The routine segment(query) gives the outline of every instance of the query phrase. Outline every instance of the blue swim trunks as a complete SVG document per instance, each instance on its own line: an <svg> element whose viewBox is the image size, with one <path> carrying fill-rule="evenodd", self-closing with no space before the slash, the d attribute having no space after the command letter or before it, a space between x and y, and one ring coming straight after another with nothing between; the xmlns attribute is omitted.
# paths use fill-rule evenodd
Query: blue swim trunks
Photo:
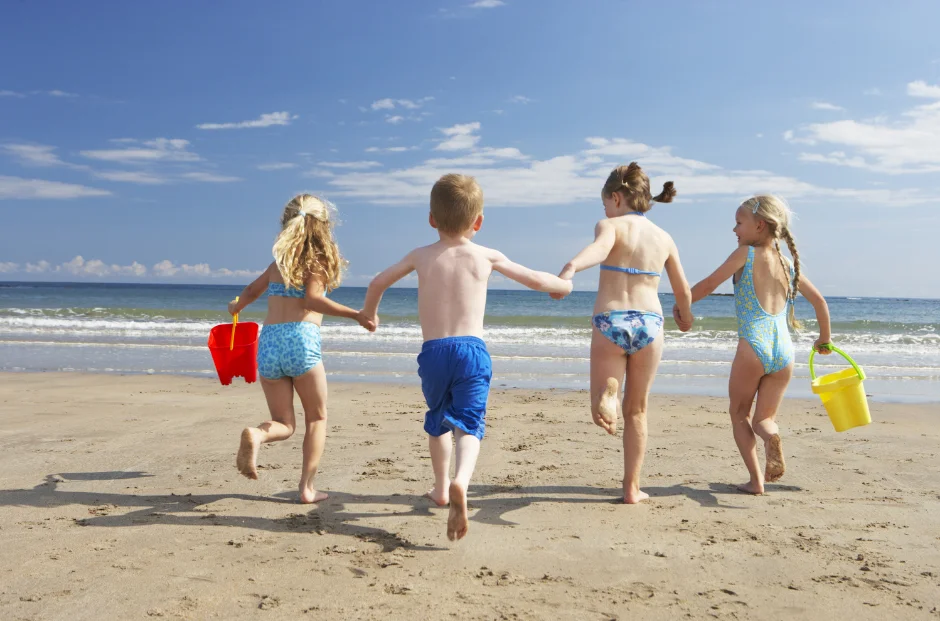
<svg viewBox="0 0 940 621"><path fill-rule="evenodd" d="M286 377L294 378L304 374L321 362L321 342L319 325L309 322L293 322L291 323L267 324L263 326L258 345L258 365L260 375L264 378L274 380Z"/></svg>
<svg viewBox="0 0 940 621"><path fill-rule="evenodd" d="M491 358L482 339L468 336L438 339L425 342L417 359L424 396L429 410L426 414L424 428L427 433L436 437L457 429L482 440L485 430L485 414L492 372Z"/></svg>

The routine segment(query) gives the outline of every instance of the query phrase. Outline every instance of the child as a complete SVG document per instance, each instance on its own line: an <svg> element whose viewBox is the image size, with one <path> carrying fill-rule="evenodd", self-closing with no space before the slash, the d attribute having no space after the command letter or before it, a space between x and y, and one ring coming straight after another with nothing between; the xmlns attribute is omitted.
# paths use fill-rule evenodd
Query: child
<svg viewBox="0 0 940 621"><path fill-rule="evenodd" d="M281 218L282 231L277 238L273 251L275 261L227 307L233 316L268 291L268 311L259 340L258 363L262 386L272 419L256 427L243 429L236 464L239 472L250 479L257 479L256 460L259 447L262 443L285 440L293 434L295 427L293 394L296 389L304 409L305 429L302 472L299 485L300 503L315 503L327 498L327 494L314 490L313 483L326 439L327 413L327 382L320 351L320 325L324 314L357 320L367 330L374 331L376 325L360 312L329 300L324 294L339 286L345 262L333 237L332 204L311 194L301 194L286 205Z"/></svg>
<svg viewBox="0 0 940 621"><path fill-rule="evenodd" d="M439 242L412 251L400 261L375 277L368 288L363 311L368 319L378 324L377 311L381 298L387 288L414 270L418 276L418 308L424 343L418 359L418 370L427 407L424 429L429 435L429 445L435 482L427 496L439 506L450 504L447 532L449 540L462 539L468 531L467 490L484 435L486 406L492 372L490 356L482 338L488 279L494 270L530 288L563 296L571 292L572 283L545 272L537 272L511 262L500 252L474 244L471 240L483 224L483 193L473 177L449 173L440 178L431 189L429 223L439 234ZM456 439L456 472L453 482L448 481L453 432Z"/></svg>
<svg viewBox="0 0 940 621"><path fill-rule="evenodd" d="M829 354L828 344L831 338L830 316L826 300L802 273L799 256L790 228L790 210L782 200L772 195L759 195L744 201L736 211L736 225L733 230L740 245L714 273L693 287L692 299L695 303L710 294L722 283L733 276L739 340L729 379L730 412L735 440L750 475L749 482L738 487L740 491L757 495L764 493L764 482L778 481L785 472L785 463L779 431L775 418L793 371L794 352L789 329L799 329L794 307L797 292L802 293L814 308L820 332L813 349L822 354ZM764 441L766 466L763 476L760 470L756 447L755 433ZM792 263L780 252L780 238L786 242L793 259ZM751 408L757 395L752 419Z"/></svg>
<svg viewBox="0 0 940 621"><path fill-rule="evenodd" d="M648 397L662 355L664 318L658 294L661 272L665 267L679 310L675 317L680 330L687 331L692 325L691 296L675 244L669 234L648 220L645 215L652 207L651 201L669 203L676 194L672 182L667 182L660 195L652 198L649 179L637 163L621 166L611 172L601 192L606 218L599 221L595 228L595 240L565 266L559 276L569 280L575 273L602 264L594 310L590 365L591 408L594 422L612 435L616 432L619 385L626 374L623 393L624 451L623 501L628 504L635 504L650 497L638 487L647 441L647 411Z"/></svg>

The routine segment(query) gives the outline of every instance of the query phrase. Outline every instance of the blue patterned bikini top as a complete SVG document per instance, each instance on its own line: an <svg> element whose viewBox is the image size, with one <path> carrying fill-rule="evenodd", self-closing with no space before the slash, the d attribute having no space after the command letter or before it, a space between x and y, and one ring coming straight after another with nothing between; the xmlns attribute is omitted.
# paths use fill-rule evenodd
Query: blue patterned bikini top
<svg viewBox="0 0 940 621"><path fill-rule="evenodd" d="M658 277L662 277L660 272L656 272L641 270L637 268L613 266L603 264L599 266L601 270L612 271L635 275L646 275ZM641 212L630 212L624 215L633 215L641 217L645 217L645 214Z"/></svg>
<svg viewBox="0 0 940 621"><path fill-rule="evenodd" d="M270 296L286 297L291 298L304 298L306 294L306 287L294 288L288 288L284 283L270 282L266 293Z"/></svg>

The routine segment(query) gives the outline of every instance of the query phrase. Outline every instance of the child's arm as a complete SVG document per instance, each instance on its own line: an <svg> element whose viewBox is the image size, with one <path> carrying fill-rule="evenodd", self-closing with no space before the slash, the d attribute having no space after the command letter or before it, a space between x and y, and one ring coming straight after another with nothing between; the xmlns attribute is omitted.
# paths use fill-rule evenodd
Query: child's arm
<svg viewBox="0 0 940 621"><path fill-rule="evenodd" d="M245 287L238 297L238 301L232 300L228 306L228 312L232 315L238 314L246 307L257 300L265 291L268 285L270 278L270 271L275 265L273 262L262 274L251 283Z"/></svg>
<svg viewBox="0 0 940 621"><path fill-rule="evenodd" d="M739 270L743 268L747 260L749 250L749 246L741 246L735 250L723 264L710 275L692 287L691 292L691 303L697 302L711 294L717 287L729 279Z"/></svg>
<svg viewBox="0 0 940 621"><path fill-rule="evenodd" d="M570 261L564 267L559 276L563 279L570 280L576 273L597 265L607 258L616 240L615 227L610 221L605 219L598 222L595 227L595 240L581 251Z"/></svg>
<svg viewBox="0 0 940 621"><path fill-rule="evenodd" d="M665 270L671 284L676 301L673 314L680 331L685 332L691 329L694 319L691 308L692 298L691 291L679 258L678 249L673 241L665 265Z"/></svg>
<svg viewBox="0 0 940 621"><path fill-rule="evenodd" d="M362 313L378 326L377 310L382 297L387 289L416 269L414 257L414 250L397 263L391 266L373 278L368 287Z"/></svg>
<svg viewBox="0 0 940 621"><path fill-rule="evenodd" d="M798 288L800 292L814 308L820 333L818 338L814 344L814 349L821 354L827 354L831 353L829 349L823 346L831 343L831 326L830 315L828 305L825 299L815 286L805 276L801 276Z"/></svg>
<svg viewBox="0 0 940 621"><path fill-rule="evenodd" d="M306 292L304 303L305 310L331 316L340 317L355 320L364 328L370 331L375 331L376 327L374 322L363 313L334 301L326 297L322 281L319 276L314 275L309 277L306 283Z"/></svg>
<svg viewBox="0 0 940 621"><path fill-rule="evenodd" d="M564 279L546 272L536 271L511 261L500 252L492 250L490 258L494 270L507 277L531 289L557 295L563 297L569 294L572 290L573 285L570 279Z"/></svg>

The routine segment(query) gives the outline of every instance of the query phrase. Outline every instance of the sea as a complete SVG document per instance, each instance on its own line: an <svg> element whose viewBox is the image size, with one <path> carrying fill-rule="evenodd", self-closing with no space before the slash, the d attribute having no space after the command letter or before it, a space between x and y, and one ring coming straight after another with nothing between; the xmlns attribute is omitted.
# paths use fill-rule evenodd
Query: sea
<svg viewBox="0 0 940 621"><path fill-rule="evenodd" d="M206 337L213 326L230 321L225 305L240 292L241 286L59 283L10 283L0 283L0 372L72 372L126 374L168 374L215 378L215 373ZM940 300L842 297L829 299L834 342L854 358L867 374L866 391L876 401L924 403L940 402ZM485 338L493 358L495 387L587 389L593 292L575 292L561 302L532 291L490 290L486 307ZM415 289L393 288L386 293L380 309L381 326L370 334L351 321L326 318L322 328L323 354L329 379L417 384L416 357L422 342ZM728 374L737 343L733 296L712 296L694 305L696 324L689 333L680 333L671 319L667 319L665 350L653 392L726 396ZM794 336L796 347L795 374L787 393L789 397L811 397L808 356L817 331L812 308L800 298L796 313L805 323L805 331ZM335 301L357 308L363 304L365 288L343 287L330 294ZM847 365L838 356L818 357L817 374L832 373ZM263 323L266 304L262 298L243 313L240 320ZM672 295L662 294L663 309L672 309Z"/></svg>

